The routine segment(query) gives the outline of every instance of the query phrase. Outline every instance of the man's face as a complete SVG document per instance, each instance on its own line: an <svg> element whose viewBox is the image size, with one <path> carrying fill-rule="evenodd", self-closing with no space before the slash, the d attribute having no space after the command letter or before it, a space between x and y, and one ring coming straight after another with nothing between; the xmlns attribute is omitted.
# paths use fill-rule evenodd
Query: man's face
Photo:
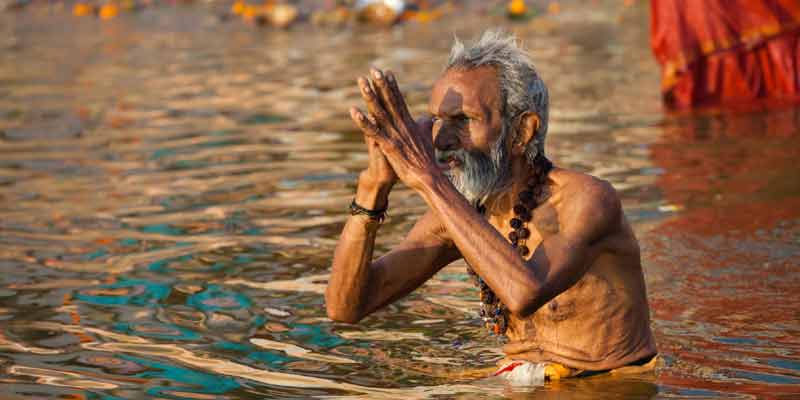
<svg viewBox="0 0 800 400"><path fill-rule="evenodd" d="M481 67L469 70L452 69L445 73L434 85L428 109L434 117L433 140L435 154L440 167L461 194L465 196L470 203L474 204L493 191L506 176L508 168L508 161L506 143L498 143L505 126L501 112L501 101L499 93L499 82L494 67Z"/></svg>

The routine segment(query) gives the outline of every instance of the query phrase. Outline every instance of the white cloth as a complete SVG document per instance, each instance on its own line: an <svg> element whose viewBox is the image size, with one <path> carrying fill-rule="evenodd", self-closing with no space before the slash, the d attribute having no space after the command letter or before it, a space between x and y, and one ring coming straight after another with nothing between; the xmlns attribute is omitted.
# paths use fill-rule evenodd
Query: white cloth
<svg viewBox="0 0 800 400"><path fill-rule="evenodd" d="M370 5L377 3L381 3L391 8L394 12L399 13L403 11L406 5L404 0L357 0L355 7L356 10L360 10Z"/></svg>
<svg viewBox="0 0 800 400"><path fill-rule="evenodd" d="M495 375L507 380L512 386L542 386L545 382L545 363L535 363L527 361L513 361L513 362L499 368Z"/></svg>

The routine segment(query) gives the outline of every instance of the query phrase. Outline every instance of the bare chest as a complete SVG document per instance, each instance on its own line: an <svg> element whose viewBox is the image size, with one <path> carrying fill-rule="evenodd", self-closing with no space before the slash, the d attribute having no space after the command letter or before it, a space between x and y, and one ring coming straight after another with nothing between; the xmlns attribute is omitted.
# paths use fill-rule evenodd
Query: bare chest
<svg viewBox="0 0 800 400"><path fill-rule="evenodd" d="M530 259L534 251L546 237L557 234L561 229L561 225L559 219L559 213L556 205L546 203L536 208L529 217L521 222L525 233L524 237L520 238L519 243L525 245L533 251L525 259ZM517 217L511 213L503 215L493 216L488 220L502 236L510 240L510 235L515 229L511 224L511 219Z"/></svg>

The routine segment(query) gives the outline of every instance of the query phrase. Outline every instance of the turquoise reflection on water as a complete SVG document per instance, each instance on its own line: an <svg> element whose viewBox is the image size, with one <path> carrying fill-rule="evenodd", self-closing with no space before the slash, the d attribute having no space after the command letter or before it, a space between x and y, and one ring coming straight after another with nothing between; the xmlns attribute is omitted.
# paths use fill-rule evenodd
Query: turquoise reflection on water
<svg viewBox="0 0 800 400"><path fill-rule="evenodd" d="M212 346L221 350L242 352L246 352L253 347L245 344L227 341L219 341L215 343Z"/></svg>
<svg viewBox="0 0 800 400"><path fill-rule="evenodd" d="M148 265L148 269L153 272L164 273L169 272L168 267L169 264L175 262L181 262L190 260L193 257L190 255L179 256L181 257L169 258L153 262Z"/></svg>
<svg viewBox="0 0 800 400"><path fill-rule="evenodd" d="M752 338L748 338L722 337L714 337L713 340L723 343L730 344L746 345L751 344L759 344L758 340Z"/></svg>
<svg viewBox="0 0 800 400"><path fill-rule="evenodd" d="M120 278L116 283L97 286L95 290L89 290L76 293L74 297L80 301L98 305L109 306L133 305L146 306L144 305L154 306L164 299L170 294L171 288L168 284L154 282L141 279L130 279ZM102 293L105 291L117 290L115 289L127 289L127 292L119 294L86 294L89 293Z"/></svg>
<svg viewBox="0 0 800 400"><path fill-rule="evenodd" d="M800 378L783 375L762 373L740 370L735 370L731 375L735 377L750 380L763 382L773 384L795 385L800 384Z"/></svg>
<svg viewBox="0 0 800 400"><path fill-rule="evenodd" d="M210 284L206 290L191 296L187 300L187 305L206 311L233 310L252 307L252 303L250 299L240 293L226 290L218 285Z"/></svg>
<svg viewBox="0 0 800 400"><path fill-rule="evenodd" d="M249 255L245 255L239 254L234 257L234 262L236 263L240 263L244 264L245 263L249 263L253 261L253 257Z"/></svg>
<svg viewBox="0 0 800 400"><path fill-rule="evenodd" d="M107 249L103 248L100 248L88 254L84 255L85 256L83 258L87 261L92 261L94 260L102 257L109 254Z"/></svg>
<svg viewBox="0 0 800 400"><path fill-rule="evenodd" d="M151 155L151 160L157 160L164 157L173 155L176 153L175 149L171 148L161 148L163 149L158 149L154 151Z"/></svg>
<svg viewBox="0 0 800 400"><path fill-rule="evenodd" d="M292 329L287 334L300 343L309 343L324 348L333 348L348 342L344 339L331 333L329 327L296 323L298 324L291 324Z"/></svg>
<svg viewBox="0 0 800 400"><path fill-rule="evenodd" d="M120 356L123 358L147 367L148 371L142 372L133 376L146 379L160 378L170 382L170 386L157 386L149 388L146 392L149 396L156 396L161 398L178 399L184 398L169 392L205 393L210 394L222 394L242 386L236 379L221 375L217 375L200 372L182 367L178 365L163 363L147 359L129 356ZM178 384L188 385L183 387Z"/></svg>
<svg viewBox="0 0 800 400"><path fill-rule="evenodd" d="M246 355L247 358L270 365L272 367L280 367L286 363L297 359L279 354L274 352L264 351L254 351Z"/></svg>
<svg viewBox="0 0 800 400"><path fill-rule="evenodd" d="M780 359L774 359L766 361L768 364L776 367L798 371L800 371L800 361L796 361Z"/></svg>
<svg viewBox="0 0 800 400"><path fill-rule="evenodd" d="M243 358L263 363L275 368L283 368L286 363L302 359L286 355L282 352L276 351L268 351L249 344L226 341L220 341L211 345L214 349L233 352L240 353Z"/></svg>
<svg viewBox="0 0 800 400"><path fill-rule="evenodd" d="M119 245L122 246L135 246L140 244L140 241L136 239L129 238L125 238L118 241Z"/></svg>
<svg viewBox="0 0 800 400"><path fill-rule="evenodd" d="M153 233L173 236L177 236L182 235L185 233L183 229L178 228L168 224L154 224L142 227L141 230L144 233Z"/></svg>

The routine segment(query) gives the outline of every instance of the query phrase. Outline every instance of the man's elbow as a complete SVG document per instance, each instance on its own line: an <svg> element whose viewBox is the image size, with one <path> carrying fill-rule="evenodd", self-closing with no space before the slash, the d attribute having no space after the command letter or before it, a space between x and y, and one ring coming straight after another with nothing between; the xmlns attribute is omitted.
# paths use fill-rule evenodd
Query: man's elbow
<svg viewBox="0 0 800 400"><path fill-rule="evenodd" d="M539 297L533 293L525 293L527 294L517 296L506 303L506 306L509 312L515 317L519 319L528 318L541 307L542 303Z"/></svg>
<svg viewBox="0 0 800 400"><path fill-rule="evenodd" d="M328 318L334 321L352 324L356 324L362 320L364 316L359 313L355 310L348 310L334 307L329 304L326 307L326 311Z"/></svg>
<svg viewBox="0 0 800 400"><path fill-rule="evenodd" d="M519 303L521 304L513 303L508 305L507 306L508 310L512 315L518 319L523 319L527 318L533 314L537 309L531 305L533 304Z"/></svg>

